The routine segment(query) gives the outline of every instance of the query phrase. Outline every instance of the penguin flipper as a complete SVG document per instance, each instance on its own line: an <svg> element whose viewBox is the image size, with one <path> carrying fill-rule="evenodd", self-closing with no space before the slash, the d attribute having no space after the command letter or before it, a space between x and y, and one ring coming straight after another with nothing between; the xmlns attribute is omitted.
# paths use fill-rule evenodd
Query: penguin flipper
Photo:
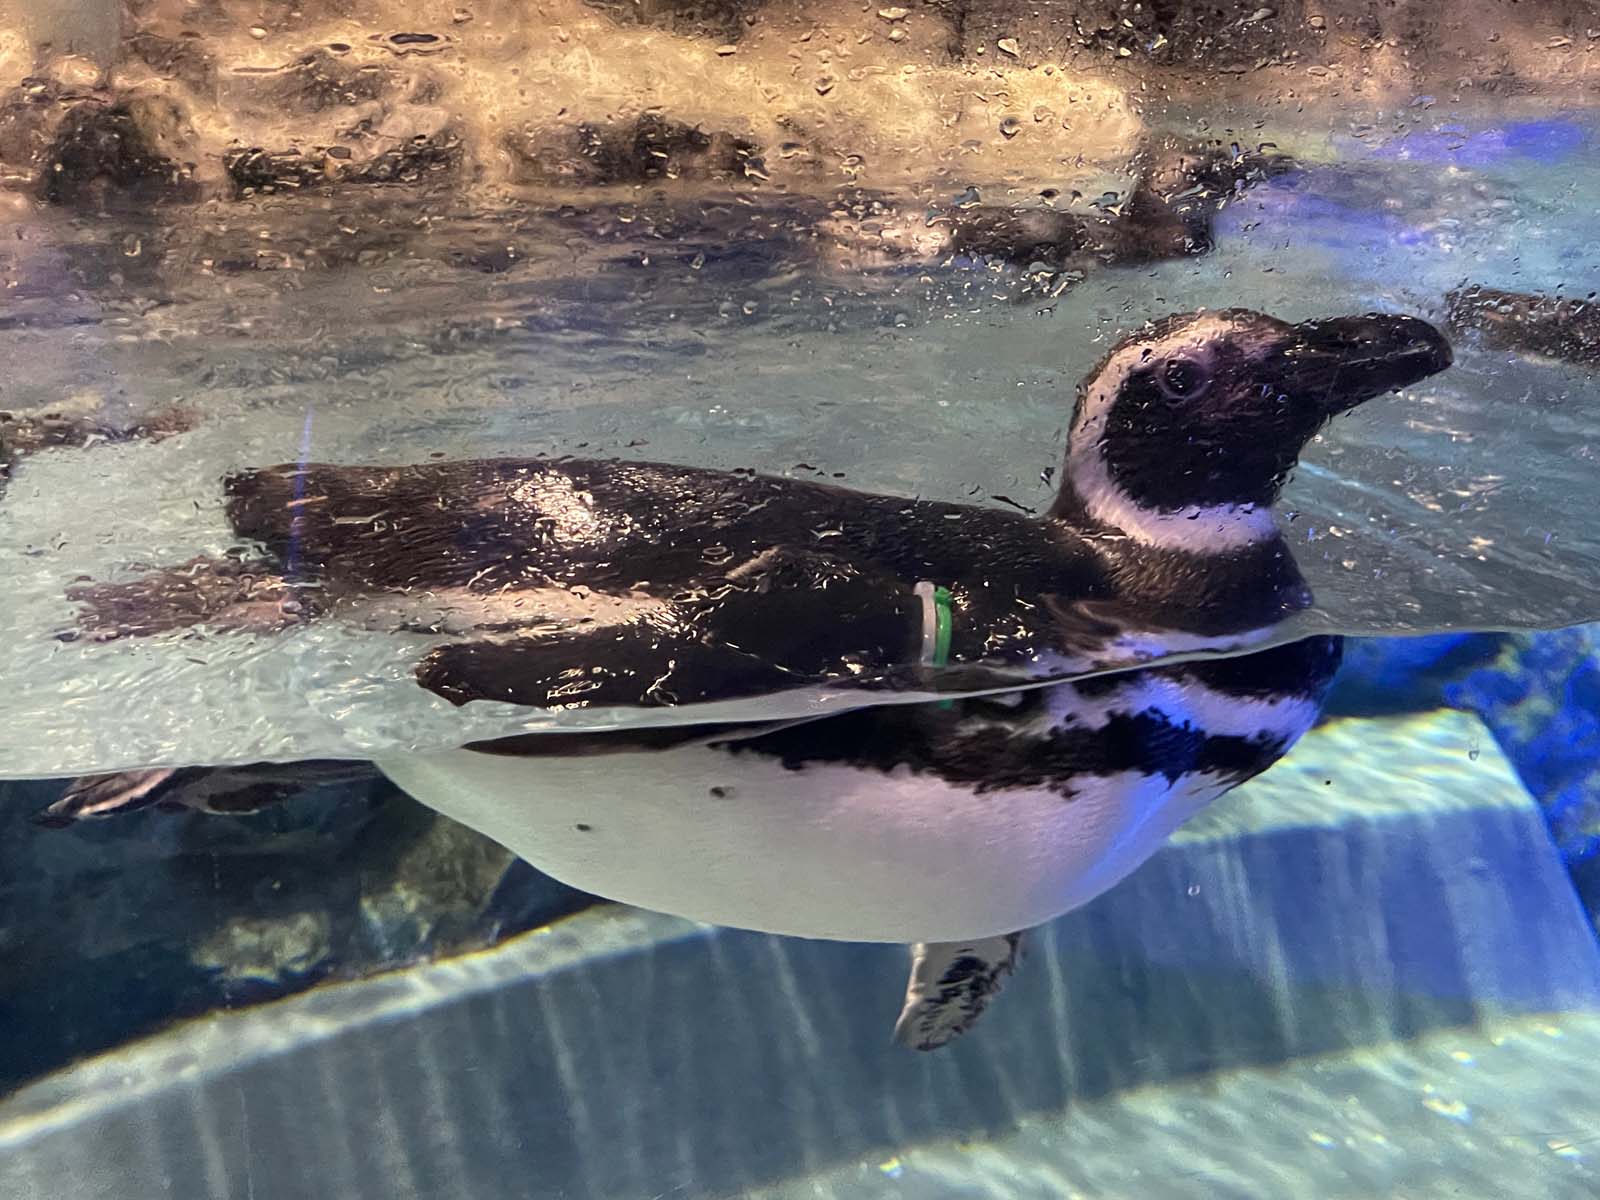
<svg viewBox="0 0 1600 1200"><path fill-rule="evenodd" d="M904 1005L895 1026L894 1037L899 1044L921 1051L935 1050L968 1031L981 1016L1017 965L1021 952L1021 931L987 938L959 942L915 944L912 951L912 965Z"/></svg>
<svg viewBox="0 0 1600 1200"><path fill-rule="evenodd" d="M33 816L33 823L44 828L64 828L80 821L117 816L160 804L170 799L176 783L186 772L170 768L158 768L85 776L73 780L60 798Z"/></svg>
<svg viewBox="0 0 1600 1200"><path fill-rule="evenodd" d="M503 640L477 640L444 646L427 655L415 674L421 686L458 704L487 699L539 707L557 705L656 707L743 698L885 672L910 659L921 628L921 602L911 589L891 577L863 571L848 562L806 550L778 548L727 575L727 585L712 600L668 606L659 616L624 625Z"/></svg>
<svg viewBox="0 0 1600 1200"><path fill-rule="evenodd" d="M685 635L644 626L503 640L475 640L442 646L427 655L414 673L419 685L459 706L480 699L536 707L580 704L585 707L658 707L761 694L793 687L805 681L742 649L723 643L705 643Z"/></svg>
<svg viewBox="0 0 1600 1200"><path fill-rule="evenodd" d="M316 599L312 589L294 586L283 578L269 562L200 557L173 568L154 571L128 582L75 585L67 589L67 598L80 606L76 632L97 641L154 635L201 625L266 632L286 627L315 615Z"/></svg>

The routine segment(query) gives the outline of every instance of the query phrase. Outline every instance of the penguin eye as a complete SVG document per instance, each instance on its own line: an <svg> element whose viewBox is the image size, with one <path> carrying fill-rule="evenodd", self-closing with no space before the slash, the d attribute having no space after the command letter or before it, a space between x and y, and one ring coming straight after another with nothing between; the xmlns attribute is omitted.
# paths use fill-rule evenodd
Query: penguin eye
<svg viewBox="0 0 1600 1200"><path fill-rule="evenodd" d="M1192 400L1202 396L1211 386L1211 376L1206 368L1191 358L1175 357L1166 361L1156 374L1157 385L1168 399Z"/></svg>

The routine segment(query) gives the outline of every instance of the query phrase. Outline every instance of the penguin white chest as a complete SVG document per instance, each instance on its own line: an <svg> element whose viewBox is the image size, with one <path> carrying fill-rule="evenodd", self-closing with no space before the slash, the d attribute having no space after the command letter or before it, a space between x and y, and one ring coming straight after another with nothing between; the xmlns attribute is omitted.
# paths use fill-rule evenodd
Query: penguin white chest
<svg viewBox="0 0 1600 1200"><path fill-rule="evenodd" d="M975 789L902 767L887 771L818 763L794 771L771 759L695 745L675 750L576 757L508 757L469 751L385 758L378 764L399 786L427 805L491 837L536 867L577 888L629 904L717 924L804 937L886 942L953 941L1025 929L1083 904L1113 885L1148 858L1185 819L1229 788L1229 782L1215 775L1120 772L1077 777L1068 791L1043 787Z"/></svg>

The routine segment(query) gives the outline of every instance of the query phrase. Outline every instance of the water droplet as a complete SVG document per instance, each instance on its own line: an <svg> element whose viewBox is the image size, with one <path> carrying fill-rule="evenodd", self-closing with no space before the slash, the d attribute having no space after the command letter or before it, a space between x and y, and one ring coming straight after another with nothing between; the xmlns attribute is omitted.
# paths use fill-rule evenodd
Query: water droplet
<svg viewBox="0 0 1600 1200"><path fill-rule="evenodd" d="M1015 137L1021 132L1022 124L1016 116L1008 116L999 123L999 132L1008 140Z"/></svg>
<svg viewBox="0 0 1600 1200"><path fill-rule="evenodd" d="M824 76L818 79L814 85L817 94L824 96L830 93L835 88L835 80L831 77Z"/></svg>
<svg viewBox="0 0 1600 1200"><path fill-rule="evenodd" d="M1481 748L1477 742L1474 741L1469 744L1468 757L1470 761L1477 761L1481 753Z"/></svg>

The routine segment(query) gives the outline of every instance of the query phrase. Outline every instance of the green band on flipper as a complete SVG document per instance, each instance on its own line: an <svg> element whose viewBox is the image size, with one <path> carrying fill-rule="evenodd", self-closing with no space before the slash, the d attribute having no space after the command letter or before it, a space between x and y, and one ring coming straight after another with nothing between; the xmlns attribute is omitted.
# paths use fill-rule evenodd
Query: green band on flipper
<svg viewBox="0 0 1600 1200"><path fill-rule="evenodd" d="M922 602L923 623L921 645L921 660L924 666L939 668L949 664L953 631L953 609L950 589L922 580L914 586L914 593ZM954 701L936 701L941 710L954 708Z"/></svg>
<svg viewBox="0 0 1600 1200"><path fill-rule="evenodd" d="M952 638L953 622L951 594L948 588L936 587L933 592L935 609L935 636L931 666L942 667L948 665Z"/></svg>

